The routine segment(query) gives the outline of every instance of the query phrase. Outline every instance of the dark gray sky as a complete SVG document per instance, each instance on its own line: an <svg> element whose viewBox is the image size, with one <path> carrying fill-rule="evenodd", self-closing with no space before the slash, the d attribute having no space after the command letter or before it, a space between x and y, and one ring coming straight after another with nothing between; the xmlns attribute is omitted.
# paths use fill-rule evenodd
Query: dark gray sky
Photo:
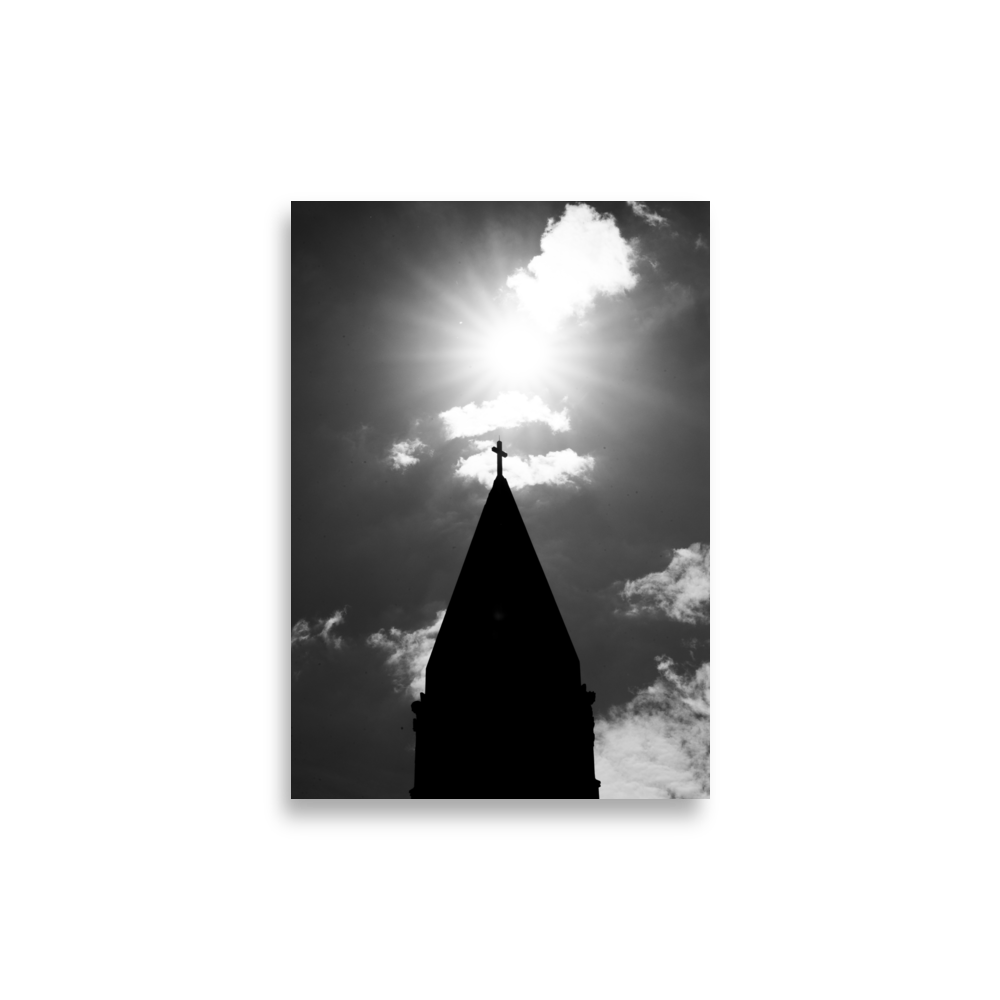
<svg viewBox="0 0 1000 1000"><path fill-rule="evenodd" d="M604 752L604 795L706 794L696 775L707 761L709 472L709 211L707 203L294 203L292 214L292 771L293 795L404 797L412 782L411 700L422 683L422 668L487 494L495 461L485 443L503 437L508 479L581 661L582 678L597 695L599 763ZM677 761L677 726L690 738L692 725L704 738L706 761ZM636 772L628 747L655 744ZM497 680L498 693L519 682L515 666Z"/></svg>

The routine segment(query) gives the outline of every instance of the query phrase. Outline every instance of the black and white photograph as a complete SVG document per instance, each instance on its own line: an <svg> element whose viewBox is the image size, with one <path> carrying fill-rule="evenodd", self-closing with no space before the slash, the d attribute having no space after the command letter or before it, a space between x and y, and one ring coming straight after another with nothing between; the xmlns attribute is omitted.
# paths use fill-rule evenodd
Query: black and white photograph
<svg viewBox="0 0 1000 1000"><path fill-rule="evenodd" d="M709 796L709 387L709 204L634 201L618 203L295 203L292 207L292 450L291 793L295 798L704 798Z"/></svg>

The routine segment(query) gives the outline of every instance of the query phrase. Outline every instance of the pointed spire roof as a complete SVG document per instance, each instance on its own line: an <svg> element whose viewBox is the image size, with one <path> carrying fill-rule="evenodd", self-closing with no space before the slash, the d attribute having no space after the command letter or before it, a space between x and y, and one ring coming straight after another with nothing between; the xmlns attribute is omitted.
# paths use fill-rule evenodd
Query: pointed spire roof
<svg viewBox="0 0 1000 1000"><path fill-rule="evenodd" d="M506 479L499 472L482 512L428 664L426 693L433 698L492 694L509 685L527 686L540 701L563 697L580 686L579 660Z"/></svg>
<svg viewBox="0 0 1000 1000"><path fill-rule="evenodd" d="M580 663L502 469L502 443L497 441L497 476L483 509L428 664L425 690L413 707L417 737L413 798L598 798L599 783L594 772L594 695L580 683Z"/></svg>

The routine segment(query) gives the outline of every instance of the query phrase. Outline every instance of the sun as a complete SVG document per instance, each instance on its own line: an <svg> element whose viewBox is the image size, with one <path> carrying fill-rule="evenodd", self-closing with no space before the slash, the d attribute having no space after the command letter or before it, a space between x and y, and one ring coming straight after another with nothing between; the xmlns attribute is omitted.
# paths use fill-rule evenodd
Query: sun
<svg viewBox="0 0 1000 1000"><path fill-rule="evenodd" d="M441 350L436 354L439 385L461 385L462 394L469 397L514 390L552 395L561 398L568 391L566 383L576 372L577 360L566 328L541 321L517 302L509 292L474 285L460 295L447 292L444 299L453 318L440 328L444 336Z"/></svg>
<svg viewBox="0 0 1000 1000"><path fill-rule="evenodd" d="M539 331L522 322L508 320L490 326L482 331L483 342L482 347L483 360L496 375L508 381L534 380L544 375L550 359L550 353L547 338Z"/></svg>

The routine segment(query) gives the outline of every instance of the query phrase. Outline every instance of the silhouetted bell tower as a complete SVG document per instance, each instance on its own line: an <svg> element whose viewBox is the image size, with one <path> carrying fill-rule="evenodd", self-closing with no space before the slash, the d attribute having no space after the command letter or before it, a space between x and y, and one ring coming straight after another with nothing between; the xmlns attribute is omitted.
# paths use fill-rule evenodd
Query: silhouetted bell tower
<svg viewBox="0 0 1000 1000"><path fill-rule="evenodd" d="M594 695L581 683L579 661L506 479L502 476L502 443L497 441L497 476L481 515L427 666L426 690L412 706L416 736L415 783L411 798L599 798L594 768Z"/></svg>

